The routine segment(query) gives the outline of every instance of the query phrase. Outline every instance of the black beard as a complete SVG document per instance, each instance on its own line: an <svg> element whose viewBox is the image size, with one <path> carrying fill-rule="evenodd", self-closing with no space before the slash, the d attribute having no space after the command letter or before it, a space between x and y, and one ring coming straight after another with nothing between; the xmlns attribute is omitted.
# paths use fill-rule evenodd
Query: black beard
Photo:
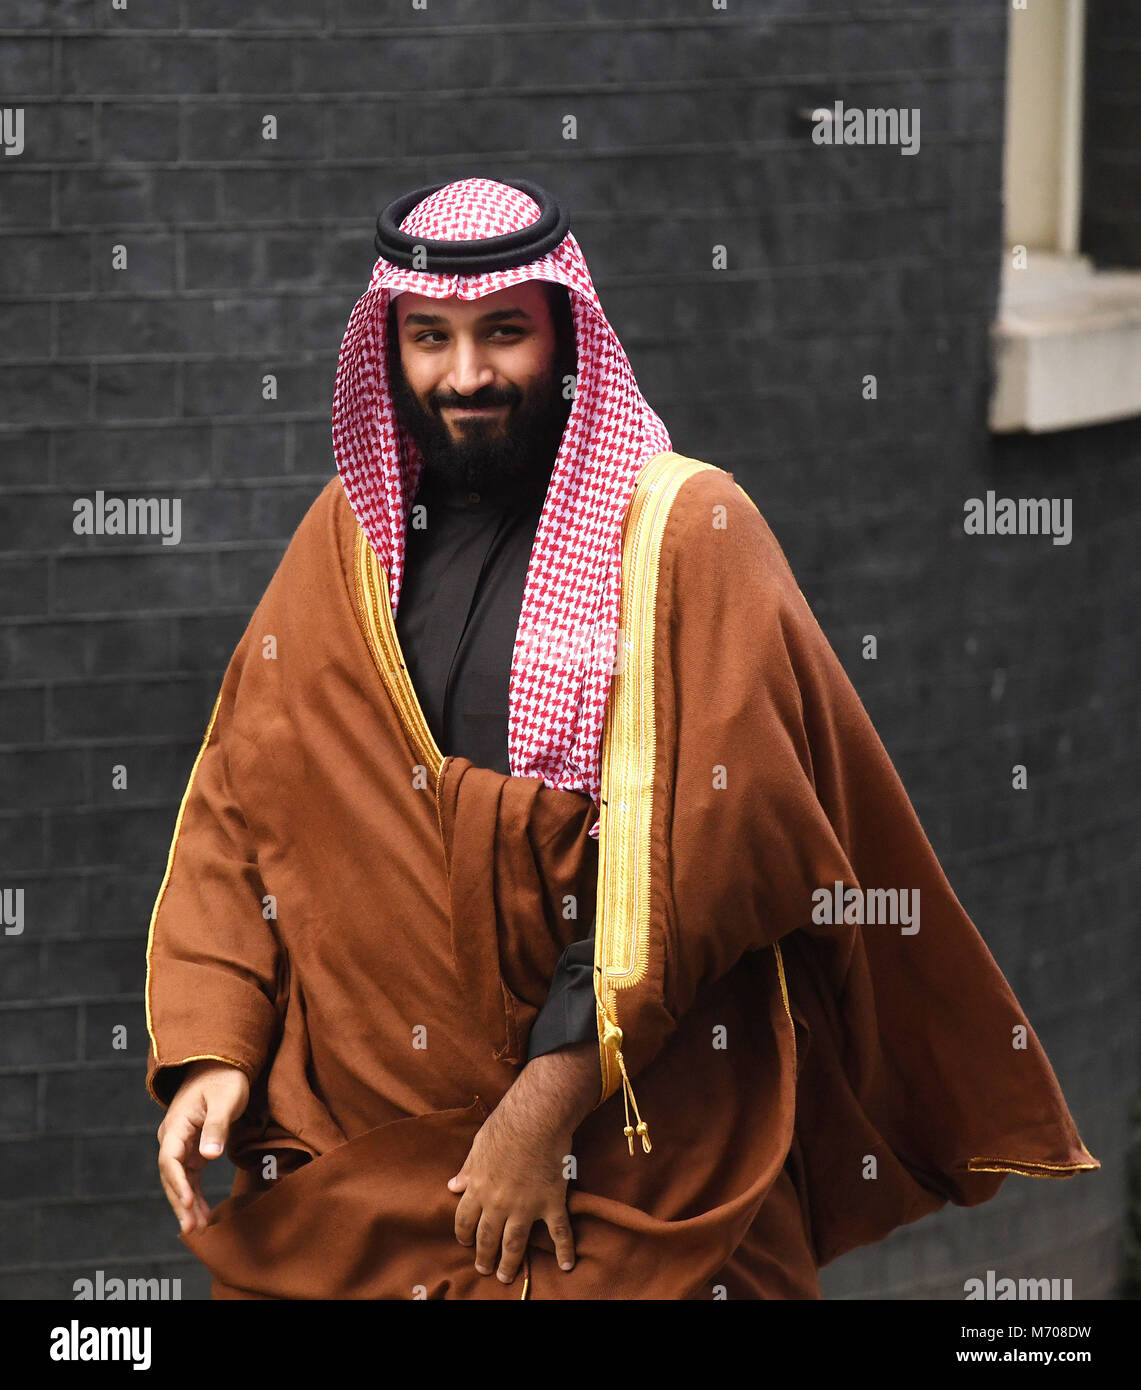
<svg viewBox="0 0 1141 1390"><path fill-rule="evenodd" d="M558 386L562 374L557 363L524 394L516 386L486 388L466 398L454 397L451 392L432 393L426 410L407 382L395 344L389 352L389 373L393 403L400 421L417 445L424 462L419 486L436 487L451 493L476 492L489 499L523 503L545 494L572 403L563 399ZM461 439L452 439L440 412L441 405L460 403L475 406L506 404L509 408L506 423L473 421L464 425Z"/></svg>

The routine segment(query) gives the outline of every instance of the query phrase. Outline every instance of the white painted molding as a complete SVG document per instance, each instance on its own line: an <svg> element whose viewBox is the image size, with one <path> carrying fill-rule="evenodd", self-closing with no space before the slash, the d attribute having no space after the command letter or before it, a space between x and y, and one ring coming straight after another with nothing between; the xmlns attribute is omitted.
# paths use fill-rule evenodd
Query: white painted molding
<svg viewBox="0 0 1141 1390"><path fill-rule="evenodd" d="M1026 270L1004 266L1000 310L991 330L993 383L988 426L996 433L1016 431L1047 432L1117 420L1141 414L1141 270L1095 270L1084 257L1061 256L1030 249Z"/></svg>

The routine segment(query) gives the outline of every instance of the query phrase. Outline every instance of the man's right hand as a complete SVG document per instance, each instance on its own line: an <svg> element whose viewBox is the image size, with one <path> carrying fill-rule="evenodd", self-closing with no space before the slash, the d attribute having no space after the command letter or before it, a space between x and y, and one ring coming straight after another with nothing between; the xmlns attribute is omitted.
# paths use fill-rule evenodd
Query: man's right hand
<svg viewBox="0 0 1141 1390"><path fill-rule="evenodd" d="M231 1124L243 1114L249 1101L249 1080L243 1071L231 1064L201 1060L188 1066L186 1076L171 1102L157 1133L159 1142L158 1169L168 1201L179 1220L181 1235L206 1229L211 1211L201 1191L201 1175L207 1163L223 1153Z"/></svg>

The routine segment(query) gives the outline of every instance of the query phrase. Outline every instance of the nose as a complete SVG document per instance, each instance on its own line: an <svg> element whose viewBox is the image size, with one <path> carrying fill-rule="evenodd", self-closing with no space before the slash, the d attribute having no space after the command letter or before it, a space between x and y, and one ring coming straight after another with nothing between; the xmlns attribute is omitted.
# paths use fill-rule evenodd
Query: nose
<svg viewBox="0 0 1141 1390"><path fill-rule="evenodd" d="M491 385L494 380L494 368L484 361L479 345L464 336L459 336L456 342L449 371L445 378L445 385L457 396L471 396L484 387Z"/></svg>

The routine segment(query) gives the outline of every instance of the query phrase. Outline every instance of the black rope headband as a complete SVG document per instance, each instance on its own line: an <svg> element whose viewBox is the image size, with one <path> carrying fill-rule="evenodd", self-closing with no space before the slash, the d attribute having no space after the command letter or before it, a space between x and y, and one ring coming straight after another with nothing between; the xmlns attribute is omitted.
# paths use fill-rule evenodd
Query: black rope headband
<svg viewBox="0 0 1141 1390"><path fill-rule="evenodd" d="M378 255L396 266L433 273L480 274L522 265L541 257L560 243L568 231L569 219L552 194L533 182L519 179L500 181L526 194L536 202L540 210L539 219L523 228L492 237L462 241L452 241L413 236L400 230L400 223L416 205L446 185L447 181L423 187L403 195L389 204L378 216L374 244Z"/></svg>

